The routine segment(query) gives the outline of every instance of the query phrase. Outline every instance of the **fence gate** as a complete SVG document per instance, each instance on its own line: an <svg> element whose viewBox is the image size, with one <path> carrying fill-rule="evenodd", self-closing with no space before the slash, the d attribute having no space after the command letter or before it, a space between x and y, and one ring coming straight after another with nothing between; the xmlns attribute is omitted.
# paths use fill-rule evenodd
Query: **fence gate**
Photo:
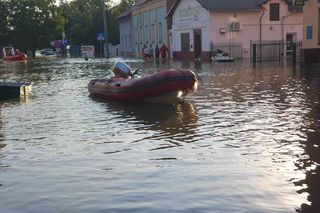
<svg viewBox="0 0 320 213"><path fill-rule="evenodd" d="M285 42L280 40L278 41L250 41L250 58L253 63L258 62L279 61L285 60L285 59L289 62L295 63L299 61L300 59L300 54L302 46L302 42L289 42L285 43Z"/></svg>
<svg viewBox="0 0 320 213"><path fill-rule="evenodd" d="M251 57L250 57L253 62L259 62L276 61L280 61L284 59L284 50L285 44L283 41L279 40L280 41L250 41L250 53Z"/></svg>

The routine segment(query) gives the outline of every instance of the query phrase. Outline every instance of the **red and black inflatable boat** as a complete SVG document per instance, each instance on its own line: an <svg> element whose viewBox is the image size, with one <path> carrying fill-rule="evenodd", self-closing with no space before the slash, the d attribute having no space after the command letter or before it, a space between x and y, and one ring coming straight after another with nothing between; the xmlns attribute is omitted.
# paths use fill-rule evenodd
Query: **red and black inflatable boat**
<svg viewBox="0 0 320 213"><path fill-rule="evenodd" d="M88 88L91 96L99 98L110 99L133 102L142 101L160 103L173 103L190 92L194 92L197 88L197 79L195 75L191 70L183 69L173 69L169 70L163 71L154 74L143 76L139 78L123 78L101 79L95 79L90 81Z"/></svg>
<svg viewBox="0 0 320 213"><path fill-rule="evenodd" d="M5 61L22 61L27 60L27 55L22 53L17 54L12 56L4 56L3 59Z"/></svg>

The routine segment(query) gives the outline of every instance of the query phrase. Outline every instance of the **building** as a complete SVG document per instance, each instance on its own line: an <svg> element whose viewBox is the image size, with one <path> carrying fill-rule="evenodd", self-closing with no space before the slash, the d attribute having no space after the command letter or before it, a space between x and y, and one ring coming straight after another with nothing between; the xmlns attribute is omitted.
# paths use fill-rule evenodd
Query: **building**
<svg viewBox="0 0 320 213"><path fill-rule="evenodd" d="M209 0L177 0L169 12L167 17L172 17L172 43L171 47L174 59L187 59L192 60L199 57L203 60L209 60L211 51L216 48L222 49L237 58L250 58L250 49L252 41L284 41L289 43L302 40L302 30L303 18L301 8L293 7L287 4L285 0ZM285 50L284 54L288 53Z"/></svg>
<svg viewBox="0 0 320 213"><path fill-rule="evenodd" d="M306 0L303 9L303 41L302 43L304 63L306 64L319 63L320 61L320 4L319 0Z"/></svg>
<svg viewBox="0 0 320 213"><path fill-rule="evenodd" d="M125 12L117 17L117 18L119 25L120 40L119 55L122 56L133 56L133 31L131 15L131 11L127 11Z"/></svg>
<svg viewBox="0 0 320 213"><path fill-rule="evenodd" d="M160 47L163 43L170 47L169 40L169 29L171 26L171 19L166 18L167 13L172 5L174 4L175 0L140 0L137 4L133 6L132 11L133 37L133 50L135 56L140 56L140 51L144 45L150 46L151 45L154 50L156 45Z"/></svg>

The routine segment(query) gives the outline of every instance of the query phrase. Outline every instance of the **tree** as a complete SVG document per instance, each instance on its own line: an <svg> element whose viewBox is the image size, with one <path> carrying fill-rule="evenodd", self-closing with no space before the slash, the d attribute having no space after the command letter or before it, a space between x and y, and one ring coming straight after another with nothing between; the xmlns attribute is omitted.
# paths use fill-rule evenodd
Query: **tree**
<svg viewBox="0 0 320 213"><path fill-rule="evenodd" d="M66 31L66 35L70 43L78 45L85 44L92 44L96 42L96 32L103 32L103 28L102 9L101 5L102 1L100 0L75 0L59 6L63 7L62 12L63 15L66 20L65 31Z"/></svg>
<svg viewBox="0 0 320 213"><path fill-rule="evenodd" d="M109 33L110 41L114 44L119 44L120 39L119 36L119 24L116 18L123 13L131 9L131 7L139 0L121 0L121 2L117 5L113 7L109 7L108 12L108 14L111 14L108 17L108 24L109 28L114 29Z"/></svg>
<svg viewBox="0 0 320 213"><path fill-rule="evenodd" d="M64 30L64 19L59 12L58 8L55 3L55 0L10 0L10 8L9 23L11 28L10 35L12 39L12 43L17 47L23 50L31 50L35 56L35 50L42 48L47 47L51 41L61 36Z"/></svg>
<svg viewBox="0 0 320 213"><path fill-rule="evenodd" d="M1 13L0 20L0 42L1 40L0 46L3 45L7 45L8 41L8 36L9 28L8 19L10 8L9 10L9 5L8 1L0 1L0 15Z"/></svg>

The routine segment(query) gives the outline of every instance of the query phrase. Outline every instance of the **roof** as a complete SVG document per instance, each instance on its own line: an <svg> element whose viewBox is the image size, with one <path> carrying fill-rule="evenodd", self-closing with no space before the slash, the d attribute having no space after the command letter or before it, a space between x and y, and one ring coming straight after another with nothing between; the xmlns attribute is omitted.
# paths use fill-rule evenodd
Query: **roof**
<svg viewBox="0 0 320 213"><path fill-rule="evenodd" d="M119 19L131 16L131 10L128 10L122 13L118 16L117 15L116 19Z"/></svg>
<svg viewBox="0 0 320 213"><path fill-rule="evenodd" d="M258 10L262 8L260 7L268 1L269 0L197 0L204 8L211 12L214 11L233 11L252 10Z"/></svg>
<svg viewBox="0 0 320 213"><path fill-rule="evenodd" d="M263 4L264 4L269 1L267 0L197 0L201 5L204 8L210 12L221 11L231 11L256 10L260 10ZM167 16L171 16L176 8L179 4L181 0L176 0L175 4L171 7L169 11Z"/></svg>
<svg viewBox="0 0 320 213"><path fill-rule="evenodd" d="M152 0L141 0L139 1L132 6L134 7L138 7L143 5L151 1Z"/></svg>

